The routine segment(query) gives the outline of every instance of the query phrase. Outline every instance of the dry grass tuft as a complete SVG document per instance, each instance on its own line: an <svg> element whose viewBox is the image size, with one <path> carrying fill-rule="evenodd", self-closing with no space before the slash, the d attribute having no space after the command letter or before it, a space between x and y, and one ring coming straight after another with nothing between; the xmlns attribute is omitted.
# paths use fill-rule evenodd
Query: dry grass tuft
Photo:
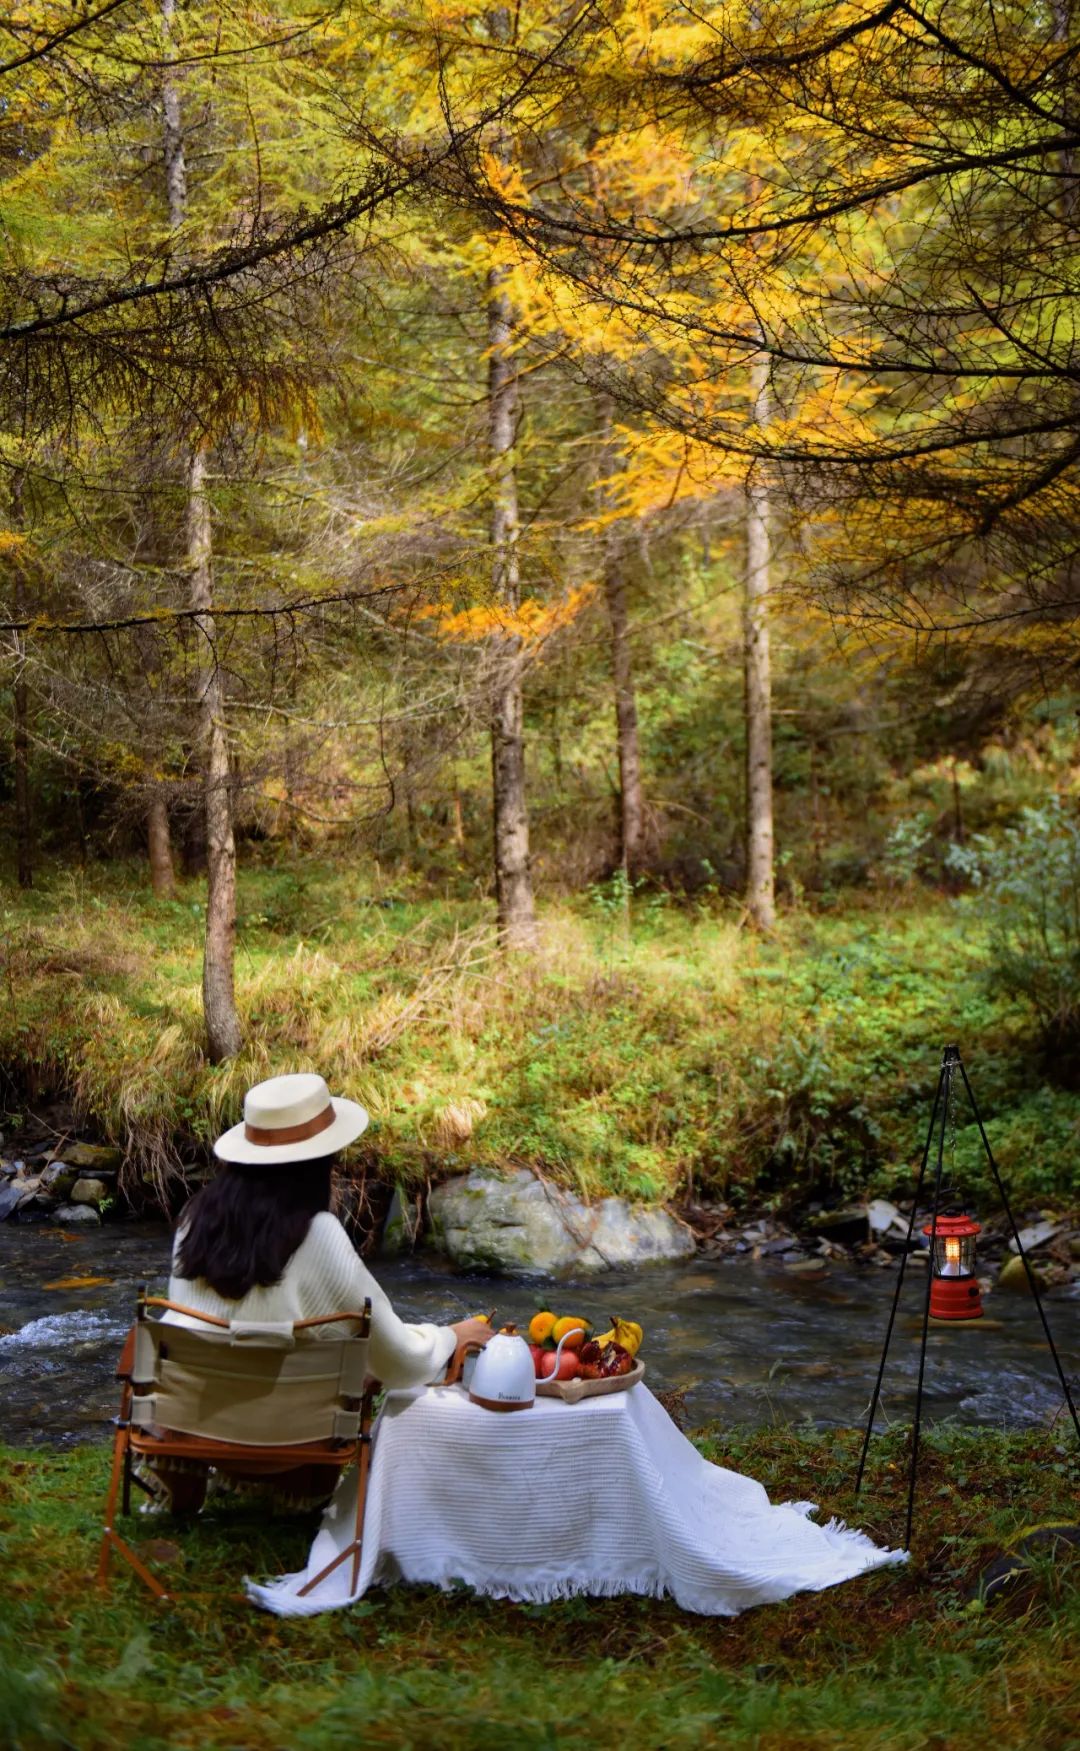
<svg viewBox="0 0 1080 1751"><path fill-rule="evenodd" d="M627 915L588 901L551 903L542 915L541 946L535 957L501 955L486 906L428 899L374 903L354 868L326 866L304 872L243 871L237 981L245 1050L217 1068L205 1062L201 1014L201 891L194 884L171 906L103 871L13 900L0 915L0 976L10 1001L0 1012L0 1053L31 1090L51 1086L73 1097L82 1116L125 1150L127 1183L165 1196L220 1130L238 1119L246 1087L277 1071L313 1069L372 1113L369 1141L387 1177L412 1186L475 1164L527 1164L587 1197L611 1192L651 1202L694 1187L732 1196L768 1184L810 1196L861 1189L873 1176L889 1192L916 1148L937 1069L936 1042L960 1033L980 1040L999 1087L979 1080L980 1099L1030 1145L1010 1168L1038 1176L1041 1199L1067 1183L1075 1150L1074 1112L1056 1098L1029 1098L1030 1052L1012 1011L991 1007L973 946L975 918L942 904L937 912L824 919L793 915L767 943L745 933L731 915L680 911L655 897Z"/></svg>

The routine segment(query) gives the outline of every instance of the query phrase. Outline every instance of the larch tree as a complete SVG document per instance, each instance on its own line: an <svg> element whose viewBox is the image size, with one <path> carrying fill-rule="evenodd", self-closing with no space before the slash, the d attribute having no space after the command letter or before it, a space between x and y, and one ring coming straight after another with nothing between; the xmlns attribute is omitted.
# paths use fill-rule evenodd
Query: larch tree
<svg viewBox="0 0 1080 1751"><path fill-rule="evenodd" d="M522 640L512 625L503 624L491 633L494 657L491 699L493 848L498 929L509 948L532 948L536 939L536 919L529 855L529 827L526 788ZM514 320L505 267L494 265L487 275L488 396L491 490L492 597L496 615L509 619L520 611L519 516L515 454L518 412L517 368L513 352Z"/></svg>
<svg viewBox="0 0 1080 1751"><path fill-rule="evenodd" d="M652 5L569 46L562 61L573 114L618 114L621 129L643 131L662 116L665 135L684 140L695 162L698 200L641 201L633 187L614 191L599 208L584 181L565 174L528 200L499 186L478 160L469 168L472 198L596 311L623 313L670 358L684 345L687 365L644 382L628 373L618 392L685 435L749 462L766 449L773 492L832 526L825 552L809 552L816 588L869 627L887 620L922 636L959 635L1030 650L1034 678L1051 639L1070 660L1080 426L1075 399L1075 189L1080 137L1073 92L1077 23L1065 8L973 3L958 12L934 0L839 10L798 3L705 7L683 16ZM703 392L759 350L769 358L779 409L765 447L742 412ZM792 427L786 408L793 385L817 405L861 403L863 418ZM766 143L769 171L752 205L740 178L752 169L731 147L751 135Z"/></svg>
<svg viewBox="0 0 1080 1751"><path fill-rule="evenodd" d="M207 889L202 980L203 1002L209 1057L217 1063L239 1052L243 1036L235 998L236 860L230 751L225 692L217 628L213 611L213 532L207 477L209 439L198 432L185 443L185 567L194 628L202 646L196 693L195 757L203 786L207 853ZM188 219L187 163L181 106L174 61L163 68L162 89L164 169L170 232L179 240ZM174 51L175 0L161 0L166 47Z"/></svg>
<svg viewBox="0 0 1080 1751"><path fill-rule="evenodd" d="M746 904L752 920L760 929L771 930L775 923L774 851L772 761L772 706L769 606L771 571L770 492L761 461L751 463L746 486L746 539L744 629L746 776ZM769 420L769 363L759 354L750 366L754 413L758 427L766 428Z"/></svg>
<svg viewBox="0 0 1080 1751"><path fill-rule="evenodd" d="M244 588L224 608L214 573L210 465L215 442L239 456L311 398L313 304L344 258L353 267L363 247L342 242L354 214L373 215L398 190L401 179L361 165L351 195L311 185L312 157L283 150L318 111L288 74L288 55L317 64L311 19L296 11L273 27L253 9L179 11L170 0L136 0L117 21L115 6L78 20L49 0L35 0L26 17L0 29L2 89L19 95L0 114L0 141L7 227L0 255L0 388L5 439L0 457L38 498L52 494L54 554L62 553L65 506L74 546L98 543L110 558L89 568L85 593L68 565L67 614L21 590L21 569L5 601L18 700L36 647L58 639L108 652L122 721L120 643L173 627L180 646L197 646L193 734L207 822L209 877L202 990L210 1057L227 1057L241 1045L234 993L235 845L221 630L287 612L281 599ZM160 566L142 566L123 554L125 531L98 503L110 446L140 428L161 455L166 432L182 457L181 554L174 555L172 585L163 592ZM107 754L101 770L138 772L138 792L159 791L150 759ZM168 883L166 823L155 805L148 823L159 886ZM197 200L192 198L186 140L195 113L200 134ZM152 490L162 503L170 491L163 479ZM114 507L134 497L117 484Z"/></svg>
<svg viewBox="0 0 1080 1751"><path fill-rule="evenodd" d="M626 535L624 525L611 516L615 501L614 484L620 463L613 433L613 403L609 394L602 392L597 396L599 485L603 587L610 628L615 730L619 777L619 861L630 882L641 874L645 844L645 815L626 571Z"/></svg>
<svg viewBox="0 0 1080 1751"><path fill-rule="evenodd" d="M17 876L20 888L33 887L34 851L29 762L29 701L26 671L25 637L16 632L13 636L12 733ZM10 528L3 546L8 567L13 578L12 599L16 614L21 618L27 608L26 566L29 562L24 526L24 475L19 469L12 475L10 489Z"/></svg>

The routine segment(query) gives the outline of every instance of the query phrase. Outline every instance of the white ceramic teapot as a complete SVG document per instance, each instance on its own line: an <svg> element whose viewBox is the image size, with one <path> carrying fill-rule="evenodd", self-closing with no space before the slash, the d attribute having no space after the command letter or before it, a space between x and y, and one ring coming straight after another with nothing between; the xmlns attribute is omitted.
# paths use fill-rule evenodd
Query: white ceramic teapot
<svg viewBox="0 0 1080 1751"><path fill-rule="evenodd" d="M506 1411L529 1408L535 1401L537 1383L532 1351L513 1326L506 1326L474 1356L470 1354L463 1367L462 1382L468 1390L471 1401L489 1410ZM556 1378L564 1345L571 1336L584 1336L582 1328L575 1328L560 1339L556 1349L552 1377Z"/></svg>
<svg viewBox="0 0 1080 1751"><path fill-rule="evenodd" d="M534 1403L536 1382L533 1358L528 1345L513 1326L507 1326L489 1340L476 1356L466 1361L462 1382L468 1387L470 1401L490 1410L510 1411L528 1408Z"/></svg>

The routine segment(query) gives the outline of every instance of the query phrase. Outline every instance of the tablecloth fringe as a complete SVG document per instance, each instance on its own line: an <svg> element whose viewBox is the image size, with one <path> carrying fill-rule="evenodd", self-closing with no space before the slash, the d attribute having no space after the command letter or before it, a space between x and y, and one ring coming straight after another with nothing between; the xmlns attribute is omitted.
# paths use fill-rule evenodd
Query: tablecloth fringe
<svg viewBox="0 0 1080 1751"><path fill-rule="evenodd" d="M581 1596L608 1598L626 1594L647 1597L675 1599L681 1609L703 1615L735 1616L750 1604L768 1602L768 1582L733 1584L733 1592L745 1595L736 1601L724 1600L722 1583L699 1590L681 1583L674 1587L654 1564L630 1574L603 1576L585 1570L548 1576L530 1570L528 1577L497 1577L449 1563L440 1570L425 1574L422 1584L439 1587L445 1592L467 1587L479 1596L528 1604L545 1604ZM884 1551L865 1534L847 1527L842 1520L832 1519L822 1528L832 1548L849 1560L831 1576L821 1575L798 1590L819 1591L874 1568L905 1562L909 1554L904 1551ZM355 1599L300 1598L292 1588L303 1581L302 1575L259 1584L245 1578L245 1589L252 1602L275 1615L304 1616L331 1609L344 1609ZM373 1585L396 1584L375 1577Z"/></svg>
<svg viewBox="0 0 1080 1751"><path fill-rule="evenodd" d="M873 1555L874 1561L870 1566L881 1566L906 1562L909 1558L909 1552L903 1549L887 1550L876 1544L870 1535L858 1529L850 1528L842 1518L832 1517L821 1529L833 1547L847 1552L864 1551L868 1558Z"/></svg>

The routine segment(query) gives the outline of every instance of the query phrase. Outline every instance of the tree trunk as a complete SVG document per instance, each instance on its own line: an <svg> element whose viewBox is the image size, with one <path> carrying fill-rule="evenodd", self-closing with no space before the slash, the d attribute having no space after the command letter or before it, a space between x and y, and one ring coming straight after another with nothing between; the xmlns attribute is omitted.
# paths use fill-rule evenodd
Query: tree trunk
<svg viewBox="0 0 1080 1751"><path fill-rule="evenodd" d="M612 524L603 531L603 573L605 594L611 629L611 652L619 775L619 860L631 879L640 871L643 856L644 814L636 701L632 665L624 558L625 546ZM612 435L612 403L608 396L599 397L601 447L599 464L603 478L610 479L617 463ZM611 487L600 487L602 505L610 504Z"/></svg>
<svg viewBox="0 0 1080 1751"><path fill-rule="evenodd" d="M536 922L530 867L523 728L522 640L511 632L494 635L494 672L492 707L493 836L498 931L506 947L531 948L536 942ZM520 603L518 556L518 506L513 453L517 404L516 375L509 353L513 327L511 303L503 287L505 269L493 268L488 274L489 410L489 440L492 480L492 533L494 598L497 606L515 613Z"/></svg>
<svg viewBox="0 0 1080 1751"><path fill-rule="evenodd" d="M159 791L152 797L147 814L148 852L153 895L160 898L171 899L175 897L175 882L168 812L164 796Z"/></svg>
<svg viewBox="0 0 1080 1751"><path fill-rule="evenodd" d="M186 213L186 166L181 129L179 95L171 70L166 67L162 77L163 145L167 205L170 228L176 230L183 224ZM148 853L152 890L156 897L172 899L175 895L175 873L168 809L163 795L155 792L147 811ZM165 39L171 46L175 19L175 0L162 0L161 12Z"/></svg>
<svg viewBox="0 0 1080 1751"><path fill-rule="evenodd" d="M31 889L33 884L32 826L29 777L29 710L28 691L25 678L26 644L24 634L16 632L13 636L15 662L13 692L13 754L17 879L20 888ZM16 619L24 619L27 603L25 557L16 545L13 551L14 588L13 599ZM17 534L22 532L24 523L23 502L23 473L19 471L13 475L11 491L11 527Z"/></svg>
<svg viewBox="0 0 1080 1751"><path fill-rule="evenodd" d="M238 1053L242 1040L234 989L236 907L236 864L229 746L223 685L212 606L212 535L210 506L206 488L206 446L197 442L189 454L187 477L186 553L190 607L197 613L193 625L203 647L196 692L197 721L196 748L203 779L207 864L207 896L203 973L203 1004L210 1060L216 1064ZM186 163L178 93L172 68L166 66L162 80L165 178L170 228L176 230L186 222L187 194ZM176 0L162 0L162 17L166 39L171 45Z"/></svg>
<svg viewBox="0 0 1080 1751"><path fill-rule="evenodd" d="M203 974L203 998L210 1059L214 1064L238 1053L242 1040L234 993L236 897L236 866L229 750L222 677L218 659L215 622L209 610L212 604L212 558L210 510L205 481L205 452L197 447L191 455L188 478L187 545L191 607L197 611L196 630L206 648L198 685L199 745L205 778L208 883Z"/></svg>
<svg viewBox="0 0 1080 1751"><path fill-rule="evenodd" d="M185 223L187 214L187 194L186 161L181 122L179 94L172 67L165 67L162 80L163 140L167 205L170 229L177 232ZM162 0L162 23L167 44L172 47L176 7L176 0Z"/></svg>
<svg viewBox="0 0 1080 1751"><path fill-rule="evenodd" d="M26 889L33 888L32 830L28 762L29 735L28 728L28 698L25 677L25 647L17 634L18 649L16 675L13 692L14 718L13 730L14 790L16 828L17 876L19 887ZM21 606L17 603L17 613L21 613Z"/></svg>
<svg viewBox="0 0 1080 1751"><path fill-rule="evenodd" d="M775 921L770 656L768 605L770 582L769 491L761 463L752 464L746 487L747 523L744 634L746 752L746 898L750 917L760 929L771 930ZM750 369L757 431L766 431L770 414L769 361L764 354L757 356Z"/></svg>

